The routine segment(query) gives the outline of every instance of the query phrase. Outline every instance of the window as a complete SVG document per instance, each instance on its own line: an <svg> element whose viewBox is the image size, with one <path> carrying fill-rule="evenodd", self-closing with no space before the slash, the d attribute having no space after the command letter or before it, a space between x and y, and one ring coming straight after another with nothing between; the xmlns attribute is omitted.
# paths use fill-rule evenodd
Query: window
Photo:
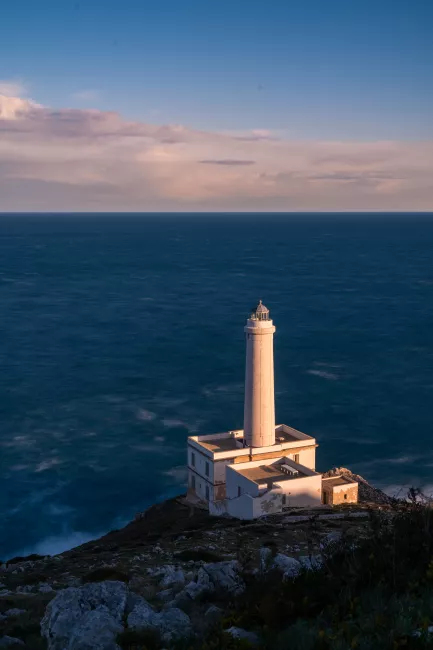
<svg viewBox="0 0 433 650"><path fill-rule="evenodd" d="M196 485L195 475L193 474L191 477L191 485L192 489L195 489Z"/></svg>
<svg viewBox="0 0 433 650"><path fill-rule="evenodd" d="M209 490L209 486L206 485L206 491L205 489L206 495L206 499L209 500L209 496L210 492Z"/></svg>
<svg viewBox="0 0 433 650"><path fill-rule="evenodd" d="M241 486L238 486L238 497L241 496L242 492L242 490Z"/></svg>
<svg viewBox="0 0 433 650"><path fill-rule="evenodd" d="M295 463L299 463L299 454L295 454L294 457L294 461Z"/></svg>
<svg viewBox="0 0 433 650"><path fill-rule="evenodd" d="M209 464L207 461L205 467L205 472L206 476L209 476Z"/></svg>
<svg viewBox="0 0 433 650"><path fill-rule="evenodd" d="M286 504L286 495L283 495L282 498L282 505L285 506Z"/></svg>
<svg viewBox="0 0 433 650"><path fill-rule="evenodd" d="M195 453L191 453L191 464L194 468L195 466Z"/></svg>
<svg viewBox="0 0 433 650"><path fill-rule="evenodd" d="M344 499L347 500L347 493L344 494Z"/></svg>

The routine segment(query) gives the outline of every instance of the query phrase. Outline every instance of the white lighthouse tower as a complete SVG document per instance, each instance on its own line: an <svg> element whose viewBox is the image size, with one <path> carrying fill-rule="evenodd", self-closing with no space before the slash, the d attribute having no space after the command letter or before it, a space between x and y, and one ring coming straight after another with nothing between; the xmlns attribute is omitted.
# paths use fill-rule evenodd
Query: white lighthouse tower
<svg viewBox="0 0 433 650"><path fill-rule="evenodd" d="M250 447L267 447L275 444L275 407L274 384L273 336L276 329L269 317L269 311L260 300L259 304L250 316L244 329L246 336L246 361L245 384L244 413L244 436L245 444Z"/></svg>

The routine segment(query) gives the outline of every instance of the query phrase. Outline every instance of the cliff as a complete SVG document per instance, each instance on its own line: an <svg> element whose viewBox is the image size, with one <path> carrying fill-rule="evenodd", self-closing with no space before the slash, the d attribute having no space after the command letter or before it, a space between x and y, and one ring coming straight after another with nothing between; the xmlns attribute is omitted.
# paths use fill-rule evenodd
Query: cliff
<svg viewBox="0 0 433 650"><path fill-rule="evenodd" d="M346 645L348 634L352 643L357 634L345 630L357 625L368 604L367 592L373 590L381 603L390 597L388 592L406 594L409 582L408 561L412 556L411 581L418 565L420 576L433 575L429 564L432 550L429 518L423 505L398 503L344 468L330 471L354 476L360 482L360 504L312 510L297 509L251 521L210 517L205 510L189 506L182 496L153 506L123 528L55 557L15 558L0 566L0 638L20 640L29 648L39 649L102 650L169 648L284 648L289 633L292 648L377 648L381 645ZM346 622L344 635L334 619L337 611ZM417 629L422 622L414 614L407 626ZM366 596L365 604L354 605L355 599ZM399 541L389 532L398 526ZM399 569L394 568L397 555L401 562Z"/></svg>

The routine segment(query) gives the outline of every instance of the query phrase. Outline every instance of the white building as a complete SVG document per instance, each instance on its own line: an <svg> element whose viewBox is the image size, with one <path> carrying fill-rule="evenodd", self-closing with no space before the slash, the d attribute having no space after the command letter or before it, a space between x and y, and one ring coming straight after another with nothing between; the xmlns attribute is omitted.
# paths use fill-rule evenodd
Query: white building
<svg viewBox="0 0 433 650"><path fill-rule="evenodd" d="M199 500L208 502L210 514L227 514L243 519L252 519L265 514L280 512L284 507L297 506L314 506L322 504L322 476L315 471L316 440L312 437L283 424L275 425L274 373L273 364L273 335L276 329L269 317L269 310L260 302L245 325L246 341L246 362L244 416L244 429L208 435L188 437L188 499L192 502Z"/></svg>

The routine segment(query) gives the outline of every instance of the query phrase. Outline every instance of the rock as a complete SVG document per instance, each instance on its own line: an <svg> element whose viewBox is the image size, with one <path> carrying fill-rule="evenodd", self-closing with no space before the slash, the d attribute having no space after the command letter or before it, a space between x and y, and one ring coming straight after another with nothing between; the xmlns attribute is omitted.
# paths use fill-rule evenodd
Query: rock
<svg viewBox="0 0 433 650"><path fill-rule="evenodd" d="M0 590L0 597L4 596L8 596L12 594L12 592L11 592L7 589L2 589L4 590Z"/></svg>
<svg viewBox="0 0 433 650"><path fill-rule="evenodd" d="M21 586L18 586L16 589L16 593L20 593L29 594L33 592L34 588L34 586L32 585L25 585Z"/></svg>
<svg viewBox="0 0 433 650"><path fill-rule="evenodd" d="M158 599L164 602L168 602L173 596L173 590L171 589L167 589L160 591L157 595Z"/></svg>
<svg viewBox="0 0 433 650"><path fill-rule="evenodd" d="M4 636L0 638L0 648L7 648L16 645L25 646L24 642L20 639L13 637L8 636Z"/></svg>
<svg viewBox="0 0 433 650"><path fill-rule="evenodd" d="M244 640L248 642L252 645L259 645L260 640L257 634L250 632L238 627L233 626L226 630L226 633L233 637L235 639Z"/></svg>
<svg viewBox="0 0 433 650"><path fill-rule="evenodd" d="M157 622L157 615L149 603L143 597L136 596L135 604L127 619L127 624L129 628L136 629L145 629L158 627Z"/></svg>
<svg viewBox="0 0 433 650"><path fill-rule="evenodd" d="M186 602L196 600L205 594L215 592L216 589L221 589L233 594L238 595L244 591L245 585L240 573L240 565L236 560L204 564L199 570L196 580L189 583L184 588L176 597L173 602L174 605L185 605Z"/></svg>
<svg viewBox="0 0 433 650"><path fill-rule="evenodd" d="M194 601L200 598L204 594L214 590L214 586L211 582L209 576L203 568L200 568L197 577L197 581L192 581L186 585L184 589L177 595L174 601L174 605L185 603L189 601Z"/></svg>
<svg viewBox="0 0 433 650"><path fill-rule="evenodd" d="M163 642L169 642L173 640L187 638L191 633L191 622L188 615L178 608L170 608L160 613L159 628Z"/></svg>
<svg viewBox="0 0 433 650"><path fill-rule="evenodd" d="M41 593L49 593L53 591L53 588L47 583L40 583L38 587L38 591Z"/></svg>
<svg viewBox="0 0 433 650"><path fill-rule="evenodd" d="M219 620L220 620L223 614L223 610L219 607L215 605L211 605L206 611L204 615L205 615L206 622L211 624L215 623Z"/></svg>
<svg viewBox="0 0 433 650"><path fill-rule="evenodd" d="M89 626L92 620L99 626L98 620L85 618L86 614L92 610L103 611L111 617L114 622L110 622L110 629L114 628L114 623L122 623L127 599L127 589L124 583L119 581L106 581L99 583L90 583L78 588L72 587L60 591L48 605L44 616L41 622L41 634L48 640L48 650L69 650L73 647L69 645L70 639L75 638L79 639L84 643L79 629L82 623L89 634Z"/></svg>
<svg viewBox="0 0 433 650"><path fill-rule="evenodd" d="M302 556L298 558L302 568L309 570L315 571L320 569L323 565L323 558L319 555L314 555L310 556Z"/></svg>
<svg viewBox="0 0 433 650"><path fill-rule="evenodd" d="M284 574L284 579L288 579L296 577L300 572L302 567L300 562L294 558L288 556L280 553L278 553L274 558L271 567L278 570Z"/></svg>
<svg viewBox="0 0 433 650"><path fill-rule="evenodd" d="M22 609L15 608L11 608L4 613L6 617L17 616L19 616L26 613L26 610Z"/></svg>
<svg viewBox="0 0 433 650"><path fill-rule="evenodd" d="M127 620L128 628L139 630L149 629L153 629L159 632L163 641L168 642L173 640L187 637L191 632L191 623L189 617L181 610L176 607L171 607L157 614L146 600L141 598L135 605Z"/></svg>
<svg viewBox="0 0 433 650"><path fill-rule="evenodd" d="M239 562L235 560L230 561L227 561L205 564L199 572L204 571L208 576L215 589L216 588L223 589L237 596L245 590L245 584L240 574L240 567Z"/></svg>
<svg viewBox="0 0 433 650"><path fill-rule="evenodd" d="M120 622L116 620L106 611L97 609L86 612L81 619L79 625L74 626L69 639L68 650L121 650L116 642L116 638L119 633L123 631L123 627Z"/></svg>
<svg viewBox="0 0 433 650"><path fill-rule="evenodd" d="M159 584L163 587L166 587L178 585L184 585L186 580L184 572L181 568L177 568L173 565L166 565L163 569L163 577Z"/></svg>
<svg viewBox="0 0 433 650"><path fill-rule="evenodd" d="M262 572L265 572L271 568L272 562L272 550L268 547L262 547L259 552L259 556L260 568Z"/></svg>

